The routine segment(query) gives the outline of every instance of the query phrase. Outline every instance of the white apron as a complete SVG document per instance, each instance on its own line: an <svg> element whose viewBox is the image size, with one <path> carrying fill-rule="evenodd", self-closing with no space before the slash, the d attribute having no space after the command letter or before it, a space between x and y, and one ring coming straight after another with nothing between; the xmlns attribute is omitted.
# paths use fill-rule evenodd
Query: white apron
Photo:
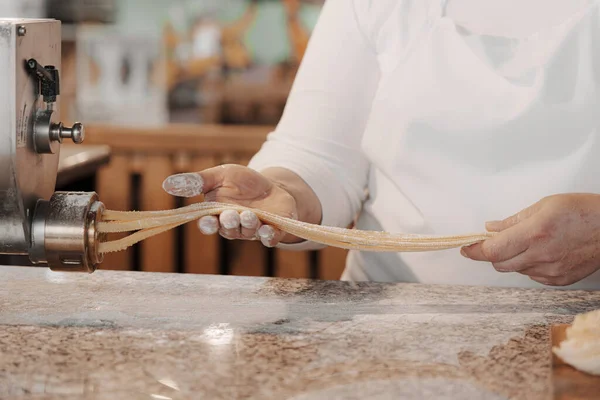
<svg viewBox="0 0 600 400"><path fill-rule="evenodd" d="M395 65L389 62L382 67L382 76L362 145L371 163L369 186L370 196L358 220L357 228L441 235L483 231L485 221L503 219L549 195L573 192L600 193L599 89L600 75L600 22L599 1L595 2L560 24L525 38L513 38L471 34L443 14L444 2L433 10L420 35ZM505 274L495 271L490 264L464 259L456 249L442 252L390 254L352 252L342 279L524 287L543 287L527 277L516 273ZM570 288L600 289L600 271ZM388 143L383 153L378 143Z"/></svg>

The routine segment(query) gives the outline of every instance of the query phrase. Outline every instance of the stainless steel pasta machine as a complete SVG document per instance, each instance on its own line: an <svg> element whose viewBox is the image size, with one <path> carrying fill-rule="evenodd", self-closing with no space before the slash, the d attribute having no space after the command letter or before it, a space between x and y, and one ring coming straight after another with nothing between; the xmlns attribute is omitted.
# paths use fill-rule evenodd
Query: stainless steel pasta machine
<svg viewBox="0 0 600 400"><path fill-rule="evenodd" d="M61 53L61 23L55 20L29 19L0 19L0 88L3 93L0 100L0 255L28 255L33 264L46 265L53 270L93 272L103 259L96 249L101 238L95 227L104 207L95 193L55 192L60 148L63 141L70 140L78 144L84 140L85 129L79 122L68 128L58 121L60 89Z"/></svg>

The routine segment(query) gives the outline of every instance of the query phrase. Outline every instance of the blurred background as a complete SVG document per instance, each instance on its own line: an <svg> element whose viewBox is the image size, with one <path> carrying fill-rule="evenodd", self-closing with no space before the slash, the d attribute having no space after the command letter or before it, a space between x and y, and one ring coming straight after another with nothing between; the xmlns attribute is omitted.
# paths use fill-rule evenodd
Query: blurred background
<svg viewBox="0 0 600 400"><path fill-rule="evenodd" d="M281 117L287 97L323 3L316 0L0 0L0 17L53 18L62 20L61 119L68 123L79 121L87 124L85 146L63 146L57 190L96 190L108 208L120 210L145 210L168 209L203 200L199 198L184 201L165 195L160 184L169 174L199 170L224 163L246 163L259 148ZM231 242L215 237L202 237L193 223L179 229L148 240L126 252L108 255L101 268L144 271L339 279L345 260L345 252L332 249L310 253L293 253L263 248L260 244ZM97 161L84 169L80 161L94 153Z"/></svg>

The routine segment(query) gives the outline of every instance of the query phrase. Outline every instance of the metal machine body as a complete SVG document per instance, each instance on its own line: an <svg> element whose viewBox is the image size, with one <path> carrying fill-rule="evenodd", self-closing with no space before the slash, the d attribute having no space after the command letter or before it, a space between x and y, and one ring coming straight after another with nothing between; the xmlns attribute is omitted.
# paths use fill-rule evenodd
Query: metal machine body
<svg viewBox="0 0 600 400"><path fill-rule="evenodd" d="M82 143L85 133L81 123L68 128L58 121L60 89L61 51L61 23L55 20L29 19L0 19L0 127L0 254L28 255L33 263L46 264L53 270L84 271L92 272L101 260L96 251L98 236L95 232L95 224L103 208L95 193L54 193L58 168L60 145L65 140Z"/></svg>

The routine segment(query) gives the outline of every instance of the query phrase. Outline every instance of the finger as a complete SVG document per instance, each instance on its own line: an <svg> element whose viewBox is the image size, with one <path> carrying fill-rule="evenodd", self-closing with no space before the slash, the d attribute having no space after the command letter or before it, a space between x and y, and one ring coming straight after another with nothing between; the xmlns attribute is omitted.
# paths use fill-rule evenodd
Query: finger
<svg viewBox="0 0 600 400"><path fill-rule="evenodd" d="M201 218L198 222L198 226L201 232L206 235L214 235L219 231L220 227L219 221L216 216L207 216Z"/></svg>
<svg viewBox="0 0 600 400"><path fill-rule="evenodd" d="M184 173L170 176L164 180L162 187L168 193L174 196L181 197L194 197L202 194L203 192L204 182L202 177L197 173Z"/></svg>
<svg viewBox="0 0 600 400"><path fill-rule="evenodd" d="M214 190L222 186L226 174L229 166L222 166L210 168L200 172L186 173L172 175L165 179L163 183L163 189L169 194L180 197L194 197Z"/></svg>
<svg viewBox="0 0 600 400"><path fill-rule="evenodd" d="M518 213L511 216L501 221L491 221L486 223L486 229L490 232L500 232L514 226L530 217L538 211L540 207L540 203L538 202L529 207L526 208Z"/></svg>
<svg viewBox="0 0 600 400"><path fill-rule="evenodd" d="M530 240L529 229L527 225L521 224L510 228L486 240L467 247L463 247L461 254L466 257L476 261L486 261L494 263L500 263L511 259L526 251L529 247Z"/></svg>
<svg viewBox="0 0 600 400"><path fill-rule="evenodd" d="M488 261L486 257L482 252L481 243L477 243L469 246L465 246L461 248L460 252L463 257L468 258L475 261Z"/></svg>
<svg viewBox="0 0 600 400"><path fill-rule="evenodd" d="M260 239L262 244L267 247L273 247L277 245L281 241L286 234L281 231L276 229L269 225L262 225L258 230L258 235Z"/></svg>
<svg viewBox="0 0 600 400"><path fill-rule="evenodd" d="M560 286L567 286L577 282L583 278L575 278L570 276L558 277L534 276L530 276L530 279L547 286L551 286L555 287Z"/></svg>
<svg viewBox="0 0 600 400"><path fill-rule="evenodd" d="M260 221L254 212L248 210L244 210L240 215L241 233L241 239L253 240L257 239L257 232L260 227Z"/></svg>
<svg viewBox="0 0 600 400"><path fill-rule="evenodd" d="M533 277L544 278L549 278L549 279L562 277L568 274L570 272L564 269L560 264L554 263L548 263L546 264L539 264L531 266L520 271L521 274Z"/></svg>
<svg viewBox="0 0 600 400"><path fill-rule="evenodd" d="M544 277L540 276L529 276L530 279L541 284L549 286L558 286L554 284L553 283L555 278Z"/></svg>
<svg viewBox="0 0 600 400"><path fill-rule="evenodd" d="M507 273L510 272L517 272L521 273L535 265L540 264L535 256L530 249L525 251L508 260L501 262L493 263L493 267L499 272Z"/></svg>
<svg viewBox="0 0 600 400"><path fill-rule="evenodd" d="M556 277L536 276L530 276L531 279L539 283L550 286L568 286L578 282L583 279L587 277L593 273L597 270L596 264L588 263L587 265L583 265L572 269L565 274L561 276Z"/></svg>
<svg viewBox="0 0 600 400"><path fill-rule="evenodd" d="M241 238L240 227L241 220L240 219L240 215L237 211L233 210L226 210L221 213L219 217L219 221L221 228L219 232L224 237L228 239L237 239Z"/></svg>

